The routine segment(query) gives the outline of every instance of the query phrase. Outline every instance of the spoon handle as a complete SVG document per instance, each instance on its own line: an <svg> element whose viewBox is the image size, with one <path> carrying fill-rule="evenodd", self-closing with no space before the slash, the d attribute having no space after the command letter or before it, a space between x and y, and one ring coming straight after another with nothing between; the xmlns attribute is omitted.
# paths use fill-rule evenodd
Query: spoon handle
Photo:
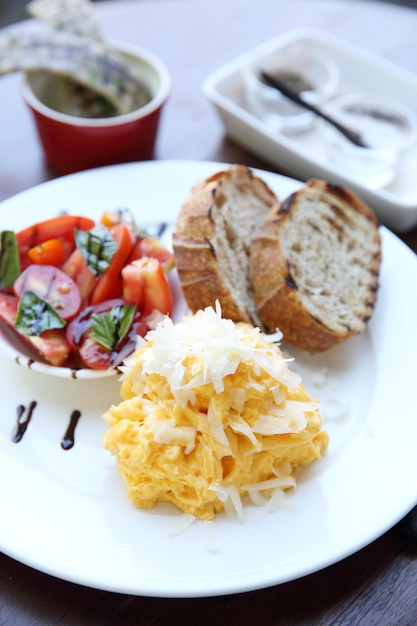
<svg viewBox="0 0 417 626"><path fill-rule="evenodd" d="M298 92L294 90L282 81L262 70L260 74L261 79L268 85L280 91L280 92L291 100L303 107L311 111L319 117L323 119L333 126L355 145L362 147L368 147L366 143L363 140L360 134L347 127L325 113L320 109L314 105L306 101L300 96Z"/></svg>

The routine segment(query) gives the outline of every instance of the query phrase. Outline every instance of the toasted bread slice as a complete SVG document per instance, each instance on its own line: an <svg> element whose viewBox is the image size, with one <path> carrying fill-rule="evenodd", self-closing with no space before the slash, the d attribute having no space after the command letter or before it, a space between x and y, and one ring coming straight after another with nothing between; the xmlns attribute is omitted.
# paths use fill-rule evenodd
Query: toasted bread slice
<svg viewBox="0 0 417 626"><path fill-rule="evenodd" d="M250 278L259 318L269 332L274 332L277 327L282 331L285 342L312 353L325 350L363 331L372 315L376 301L381 259L381 239L376 217L371 209L355 194L345 188L317 180L311 180L302 188L288 197L277 210L273 208L251 241Z"/></svg>
<svg viewBox="0 0 417 626"><path fill-rule="evenodd" d="M218 299L224 317L260 325L248 278L249 266L249 253L253 234L272 209L278 209L279 203L275 194L261 179L244 166L232 166L228 169L221 171L197 184L183 204L178 215L173 240L175 259L181 286L188 305L193 312L201 308L213 305Z"/></svg>

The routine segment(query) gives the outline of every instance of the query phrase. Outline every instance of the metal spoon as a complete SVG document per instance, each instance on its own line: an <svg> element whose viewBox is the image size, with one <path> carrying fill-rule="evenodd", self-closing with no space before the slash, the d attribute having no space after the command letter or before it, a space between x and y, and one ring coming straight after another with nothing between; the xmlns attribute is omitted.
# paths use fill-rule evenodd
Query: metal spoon
<svg viewBox="0 0 417 626"><path fill-rule="evenodd" d="M319 117L323 119L327 122L332 125L350 141L355 145L361 147L369 147L364 141L359 133L347 127L325 113L320 109L314 105L304 100L299 93L287 85L286 83L264 71L260 71L260 77L267 85L276 89L291 100L303 107L311 111Z"/></svg>

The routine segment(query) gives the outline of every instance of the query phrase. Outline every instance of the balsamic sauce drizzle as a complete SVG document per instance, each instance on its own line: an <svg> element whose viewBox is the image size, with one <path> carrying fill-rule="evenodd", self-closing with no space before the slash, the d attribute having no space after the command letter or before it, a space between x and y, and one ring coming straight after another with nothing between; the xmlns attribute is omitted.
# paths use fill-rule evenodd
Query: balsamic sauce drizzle
<svg viewBox="0 0 417 626"><path fill-rule="evenodd" d="M19 405L16 410L17 418L11 436L12 443L17 443L21 441L32 418L35 409L37 405L37 401L31 401L27 407L23 405ZM81 416L81 412L78 410L73 410L66 430L61 442L61 448L64 450L69 450L75 445L75 431L79 420Z"/></svg>
<svg viewBox="0 0 417 626"><path fill-rule="evenodd" d="M31 401L28 407L20 404L17 408L17 418L14 429L11 436L12 443L17 443L21 441L31 420L34 410L37 405L37 401Z"/></svg>
<svg viewBox="0 0 417 626"><path fill-rule="evenodd" d="M81 412L78 410L74 410L71 415L69 423L66 431L61 441L61 447L65 450L69 450L74 446L75 440L75 430L79 420L81 416Z"/></svg>

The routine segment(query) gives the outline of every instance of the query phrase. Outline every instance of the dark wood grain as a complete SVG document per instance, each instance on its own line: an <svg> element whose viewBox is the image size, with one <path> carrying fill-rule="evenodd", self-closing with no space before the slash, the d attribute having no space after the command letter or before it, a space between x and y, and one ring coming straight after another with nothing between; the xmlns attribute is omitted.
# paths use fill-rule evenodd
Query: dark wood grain
<svg viewBox="0 0 417 626"><path fill-rule="evenodd" d="M2 576L0 587L1 598L6 599L0 610L0 624L35 624L86 625L113 624L117 625L144 624L161 625L169 623L174 618L183 624L211 625L215 624L246 625L258 623L264 626L279 624L294 626L299 624L320 625L324 624L387 625L413 625L417 609L416 585L417 571L417 548L403 538L396 527L381 538L354 555L320 572L286 584L253 592L212 598L168 599L146 598L94 590L62 581L30 569L7 557L0 560Z"/></svg>
<svg viewBox="0 0 417 626"><path fill-rule="evenodd" d="M139 43L161 56L168 65L173 81L172 93L164 115L156 152L157 159L190 159L239 163L285 173L285 165L275 168L229 141L216 113L201 93L201 83L212 70L249 48L285 30L299 26L314 26L337 34L356 44L417 73L415 34L417 30L417 11L383 3L350 1L275 0L134 0L130 2L107 2L97 7L106 37ZM5 555L0 555L0 625L127 625L136 624L157 626L173 623L208 625L315 625L412 626L417 620L417 545L403 533L399 525L355 554L332 566L299 580L262 590L215 598L168 599L136 597L91 589L56 579L17 562ZM0 79L0 201L57 175L45 165L32 121L20 97L20 76L14 75ZM400 237L417 253L417 229ZM1 503L1 508L14 503Z"/></svg>

